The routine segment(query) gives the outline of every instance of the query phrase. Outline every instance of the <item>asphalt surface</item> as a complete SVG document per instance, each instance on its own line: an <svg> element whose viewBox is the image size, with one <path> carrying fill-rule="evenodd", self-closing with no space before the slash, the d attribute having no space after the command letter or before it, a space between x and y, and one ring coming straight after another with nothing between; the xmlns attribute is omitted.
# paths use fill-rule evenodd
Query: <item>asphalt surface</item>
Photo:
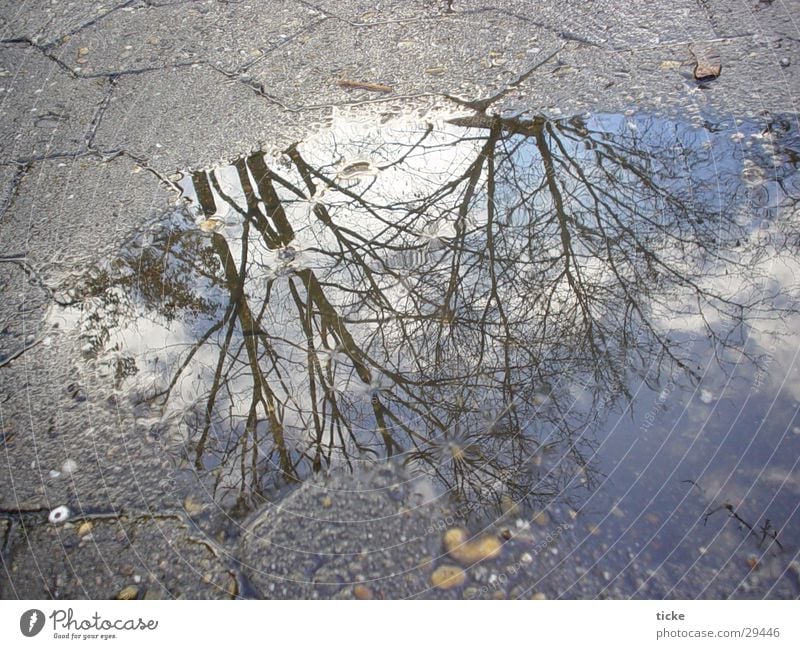
<svg viewBox="0 0 800 649"><path fill-rule="evenodd" d="M248 582L261 595L270 596L270 587L251 569L245 578L235 558L243 552L252 559L253 546L238 547L238 531L148 437L137 434L132 402L119 402L104 386L101 369L85 361L77 335L54 327L48 317L88 266L99 263L128 241L136 227L176 204L175 172L212 166L252 151L281 149L327 123L334 111L393 111L488 99L488 111L505 115L570 115L587 111L685 113L711 108L727 115L797 114L800 85L800 6L798 0L544 1L345 0L341 2L170 0L51 2L0 0L0 304L0 541L6 573L0 572L1 597L109 598L131 585L139 597L226 597L247 594ZM315 573L280 580L278 596L353 596L352 582L382 569L349 561L347 570L328 565L329 577L350 585L328 590L309 587ZM384 583L369 594L384 597L448 595L449 590L431 591L425 566L411 579ZM700 84L692 76L697 57L719 57L720 78ZM50 509L63 504L83 513L77 522L55 527L43 523ZM344 502L373 516L380 504L354 497ZM267 536L278 543L296 521L284 527L270 525ZM440 510L417 522L421 525L449 516ZM61 471L67 458L78 462L75 472ZM294 499L311 498L308 485ZM436 551L423 543L419 553Z"/></svg>

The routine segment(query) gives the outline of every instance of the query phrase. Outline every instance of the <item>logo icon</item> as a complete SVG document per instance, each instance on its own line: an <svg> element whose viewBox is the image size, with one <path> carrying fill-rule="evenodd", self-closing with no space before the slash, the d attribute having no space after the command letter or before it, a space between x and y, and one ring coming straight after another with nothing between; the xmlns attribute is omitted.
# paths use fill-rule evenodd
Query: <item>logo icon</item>
<svg viewBox="0 0 800 649"><path fill-rule="evenodd" d="M45 616L43 612L37 609L31 609L24 612L20 619L20 629L23 635L27 637L32 637L37 635L42 629L45 623Z"/></svg>

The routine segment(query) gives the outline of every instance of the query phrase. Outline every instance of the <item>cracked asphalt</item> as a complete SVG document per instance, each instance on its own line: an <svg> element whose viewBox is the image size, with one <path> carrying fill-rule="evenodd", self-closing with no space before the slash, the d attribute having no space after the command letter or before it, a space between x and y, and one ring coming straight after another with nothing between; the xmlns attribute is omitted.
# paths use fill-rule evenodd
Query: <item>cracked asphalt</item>
<svg viewBox="0 0 800 649"><path fill-rule="evenodd" d="M109 598L133 583L147 597L229 597L242 592L227 543L229 524L188 478L180 476L152 442L137 432L131 405L93 399L92 384L101 380L81 360L80 340L48 324L47 316L82 271L125 244L137 226L176 203L175 172L212 166L252 151L281 149L328 122L335 110L393 111L492 98L487 109L502 115L569 115L583 112L641 110L665 114L713 109L728 115L797 114L800 83L800 0L497 0L344 0L334 3L293 0L26 0L0 0L0 364L0 544L6 572L0 574L0 595L5 598ZM64 502L84 512L92 530L32 524ZM708 83L695 82L692 73L697 51L713 51L722 61L722 75ZM53 477L67 457L78 461L78 472ZM392 92L370 90L367 84L379 84Z"/></svg>

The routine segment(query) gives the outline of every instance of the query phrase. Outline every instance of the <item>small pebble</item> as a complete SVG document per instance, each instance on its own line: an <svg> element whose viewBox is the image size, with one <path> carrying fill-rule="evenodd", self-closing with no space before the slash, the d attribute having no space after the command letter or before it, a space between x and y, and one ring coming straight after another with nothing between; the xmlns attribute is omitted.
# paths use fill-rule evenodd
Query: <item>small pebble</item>
<svg viewBox="0 0 800 649"><path fill-rule="evenodd" d="M786 57L780 59L780 65L785 68L790 66L790 59Z"/></svg>
<svg viewBox="0 0 800 649"><path fill-rule="evenodd" d="M216 218L212 218L201 221L198 226L201 231L209 233L213 232L217 232L223 229L225 224L221 219Z"/></svg>
<svg viewBox="0 0 800 649"><path fill-rule="evenodd" d="M139 591L138 587L133 585L129 585L122 589L118 594L116 598L118 600L134 600L137 596Z"/></svg>
<svg viewBox="0 0 800 649"><path fill-rule="evenodd" d="M561 77L578 72L578 68L566 64L562 64L564 65L560 65L553 70L552 69L552 74L557 77Z"/></svg>
<svg viewBox="0 0 800 649"><path fill-rule="evenodd" d="M83 537L90 533L94 525L89 521L83 521L78 528L77 533L79 537Z"/></svg>
<svg viewBox="0 0 800 649"><path fill-rule="evenodd" d="M471 586L464 589L463 593L463 597L465 600L470 599L474 599L479 593L479 589L473 586Z"/></svg>
<svg viewBox="0 0 800 649"><path fill-rule="evenodd" d="M78 468L78 465L76 461L68 458L62 463L61 472L65 475L70 475L76 472Z"/></svg>
<svg viewBox="0 0 800 649"><path fill-rule="evenodd" d="M550 522L550 518L549 514L545 511L541 511L536 514L533 518L533 522L541 526L547 526Z"/></svg>
<svg viewBox="0 0 800 649"><path fill-rule="evenodd" d="M460 563L468 565L496 557L500 554L503 545L497 537L486 535L470 540L467 530L460 528L451 528L445 533L443 541L445 550Z"/></svg>
<svg viewBox="0 0 800 649"><path fill-rule="evenodd" d="M184 501L183 505L184 509L189 516L193 516L199 514L203 508L202 504L197 502L192 496L187 496Z"/></svg>
<svg viewBox="0 0 800 649"><path fill-rule="evenodd" d="M520 507L518 503L514 501L511 497L506 494L503 494L500 499L500 508L503 514L511 516L518 515L520 512Z"/></svg>
<svg viewBox="0 0 800 649"><path fill-rule="evenodd" d="M443 565L436 568L431 575L431 583L434 587L442 590L446 590L463 585L466 580L466 574L461 568L451 565Z"/></svg>
<svg viewBox="0 0 800 649"><path fill-rule="evenodd" d="M542 592L538 592L533 594L530 598L532 600L547 600L547 596L543 593Z"/></svg>
<svg viewBox="0 0 800 649"><path fill-rule="evenodd" d="M532 401L535 406L541 406L547 403L550 397L546 394L541 392L534 393Z"/></svg>
<svg viewBox="0 0 800 649"><path fill-rule="evenodd" d="M353 588L353 594L356 599L361 600L370 600L375 599L372 590L367 586L363 584L356 584Z"/></svg>
<svg viewBox="0 0 800 649"><path fill-rule="evenodd" d="M239 593L237 579L233 575L229 575L228 584L226 590L232 599L237 599Z"/></svg>
<svg viewBox="0 0 800 649"><path fill-rule="evenodd" d="M715 79L720 76L721 70L721 64L705 61L697 64L694 70L694 76L697 81L709 81Z"/></svg>
<svg viewBox="0 0 800 649"><path fill-rule="evenodd" d="M65 522L70 518L71 513L68 507L62 505L51 510L48 516L49 522L53 524L60 524Z"/></svg>

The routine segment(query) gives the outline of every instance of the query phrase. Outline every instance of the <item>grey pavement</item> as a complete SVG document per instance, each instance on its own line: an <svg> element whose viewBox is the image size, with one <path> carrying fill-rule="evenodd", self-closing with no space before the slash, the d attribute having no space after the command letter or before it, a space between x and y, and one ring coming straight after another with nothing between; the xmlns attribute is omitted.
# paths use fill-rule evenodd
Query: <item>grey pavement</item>
<svg viewBox="0 0 800 649"><path fill-rule="evenodd" d="M0 257L1 341L0 392L0 542L11 579L0 578L2 597L112 597L131 585L139 596L229 597L237 592L222 523L207 511L198 523L186 496L204 501L192 484L168 477L184 469L165 457L154 441L136 433L132 403L118 403L100 389L102 369L85 362L81 340L45 320L69 295L70 280L126 242L141 224L177 203L174 173L214 165L252 151L281 149L326 123L334 110L387 112L495 97L488 110L502 114L567 115L588 111L696 112L713 109L730 115L797 114L800 85L800 0L713 0L500 0L447 0L305 2L300 0L143 0L113 1L1 0L0 5ZM93 528L51 527L31 523L62 502L81 509ZM700 85L692 76L696 53L714 50L723 66L720 78ZM81 467L74 475L51 477L71 457ZM418 592L413 581L386 596Z"/></svg>

